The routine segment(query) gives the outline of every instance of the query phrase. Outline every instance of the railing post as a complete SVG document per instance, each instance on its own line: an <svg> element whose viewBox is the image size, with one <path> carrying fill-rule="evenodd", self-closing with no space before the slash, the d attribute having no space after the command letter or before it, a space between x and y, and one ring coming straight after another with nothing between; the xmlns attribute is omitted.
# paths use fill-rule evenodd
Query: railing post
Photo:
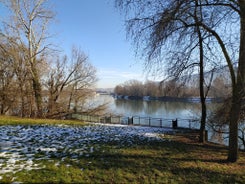
<svg viewBox="0 0 245 184"><path fill-rule="evenodd" d="M128 117L128 125L133 125L133 117Z"/></svg>
<svg viewBox="0 0 245 184"><path fill-rule="evenodd" d="M178 128L178 121L176 117L176 120L172 120L172 128L174 129Z"/></svg>
<svg viewBox="0 0 245 184"><path fill-rule="evenodd" d="M205 141L208 141L208 132L209 131L205 130Z"/></svg>

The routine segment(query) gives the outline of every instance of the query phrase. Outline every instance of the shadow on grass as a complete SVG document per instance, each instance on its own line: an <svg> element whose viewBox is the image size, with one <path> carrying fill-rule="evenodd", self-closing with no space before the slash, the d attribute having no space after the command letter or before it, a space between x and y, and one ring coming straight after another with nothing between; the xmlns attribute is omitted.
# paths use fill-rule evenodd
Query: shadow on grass
<svg viewBox="0 0 245 184"><path fill-rule="evenodd" d="M113 176L120 175L116 178L127 177L128 173L135 176L136 182L141 182L140 177L144 176L144 181L153 182L157 182L164 181L168 182L173 181L180 183L241 183L245 182L245 178L242 178L245 172L236 174L232 170L232 166L226 164L226 159L220 159L220 154L218 154L216 149L212 146L208 146L209 149L203 147L199 145L193 145L171 141L173 142L155 143L147 145L139 145L134 148L121 148L117 150L108 150L102 153L96 153L87 158L81 157L79 163L70 162L68 163L78 168L84 167L89 172L93 172L95 171L103 174L110 172ZM200 158L199 155L207 154L209 158ZM220 168L227 167L226 170L230 170L230 173L225 172ZM221 152L225 153L226 149L219 148ZM217 154L217 157L211 158ZM96 175L92 176L96 178ZM242 167L243 171L245 168Z"/></svg>
<svg viewBox="0 0 245 184"><path fill-rule="evenodd" d="M225 174L221 172L199 168L185 168L180 167L172 169L171 168L171 172L177 177L181 177L182 181L184 181L184 183L244 183L244 180L241 175L231 174Z"/></svg>
<svg viewBox="0 0 245 184"><path fill-rule="evenodd" d="M206 159L200 158L201 159L195 158L181 158L177 159L177 161L184 162L197 162L210 163L225 164L230 163L225 159L218 159L214 158L210 159Z"/></svg>
<svg viewBox="0 0 245 184"><path fill-rule="evenodd" d="M74 160L70 157L66 157L65 162L60 162L60 166L54 166L54 163L59 162L62 157L51 158L54 160L49 166L49 161L44 162L48 167L44 169L28 172L33 179L23 180L27 182L31 181L36 182L35 177L38 176L40 181L49 182L75 182L98 183L245 183L245 166L240 166L241 173L233 170L233 166L238 167L240 165L228 165L223 159L227 149L218 148L218 152L215 146L211 145L188 144L176 141L166 141L164 142L147 142L129 147L118 147L116 143L104 144L106 143L100 144L100 149L95 151L88 156L82 156Z"/></svg>
<svg viewBox="0 0 245 184"><path fill-rule="evenodd" d="M167 177L168 181L174 181L182 183L241 183L245 181L241 175L229 174L222 172L222 170L217 171L210 169L196 167L184 168L182 165L183 162L188 162L189 165L195 165L197 160L195 159L188 159L180 158L182 159L171 158L167 155L156 156L152 156L125 154L120 154L105 154L98 157L93 157L89 159L91 164L87 164L86 168L84 168L90 172L94 172L107 173L107 171L112 171L109 173L116 176L119 172L126 177L129 173L135 176L138 183L142 181L138 179L140 176L144 176L144 182L147 181L151 182L158 181L165 181ZM87 160L83 160L81 163L75 164L77 168L83 167ZM223 160L216 160L215 163L224 163ZM201 159L201 162L213 162L210 160L206 161ZM96 178L96 174L92 176ZM121 177L116 177L119 179ZM151 179L154 177L154 180Z"/></svg>

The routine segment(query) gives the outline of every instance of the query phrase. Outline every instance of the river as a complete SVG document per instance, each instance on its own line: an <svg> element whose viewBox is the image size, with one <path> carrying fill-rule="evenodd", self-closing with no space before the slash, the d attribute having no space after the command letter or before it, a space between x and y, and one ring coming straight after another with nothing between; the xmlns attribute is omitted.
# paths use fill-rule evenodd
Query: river
<svg viewBox="0 0 245 184"><path fill-rule="evenodd" d="M200 103L180 102L167 102L154 100L150 101L140 100L134 100L116 99L109 95L98 95L101 100L109 103L108 108L109 106L108 111L113 113L116 114L126 116L135 116L152 117L156 118L173 119L195 119L198 117L200 117L201 109ZM215 103L208 103L207 106L208 106L208 110L210 110L216 107L218 105Z"/></svg>
<svg viewBox="0 0 245 184"><path fill-rule="evenodd" d="M116 99L109 95L99 95L98 98L100 102L104 102L108 103L108 113L115 114L113 115L118 115L130 117L136 116L145 117L158 118L162 118L169 121L167 126L170 126L172 120L178 119L178 126L185 127L199 128L199 121L195 121L191 122L190 120L196 120L200 119L201 113L201 103L173 102L167 102L154 100L152 101L138 100L134 100ZM224 135L216 133L208 128L208 137L209 141L223 144L227 144L228 139L224 139ZM208 103L207 105L208 113L217 107L218 103ZM192 123L190 126L190 122Z"/></svg>

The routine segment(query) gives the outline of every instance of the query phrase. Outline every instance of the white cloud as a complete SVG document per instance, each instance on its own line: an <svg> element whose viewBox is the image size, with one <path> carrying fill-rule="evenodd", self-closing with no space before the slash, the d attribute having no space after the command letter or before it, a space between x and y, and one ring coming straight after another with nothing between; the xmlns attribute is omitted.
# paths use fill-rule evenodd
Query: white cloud
<svg viewBox="0 0 245 184"><path fill-rule="evenodd" d="M104 78L112 78L117 77L127 79L142 79L143 75L141 74L139 73L141 72L127 72L123 71L111 70L99 70L98 75L99 76L103 77Z"/></svg>
<svg viewBox="0 0 245 184"><path fill-rule="evenodd" d="M142 74L139 72L128 72L111 69L101 69L98 71L98 75L99 81L97 86L100 88L112 88L119 84L121 84L125 82L126 81L131 80L133 79L138 80L143 82L144 80L143 74Z"/></svg>
<svg viewBox="0 0 245 184"><path fill-rule="evenodd" d="M137 73L125 72L121 74L121 77L128 79L133 79L142 80L143 76L144 75Z"/></svg>

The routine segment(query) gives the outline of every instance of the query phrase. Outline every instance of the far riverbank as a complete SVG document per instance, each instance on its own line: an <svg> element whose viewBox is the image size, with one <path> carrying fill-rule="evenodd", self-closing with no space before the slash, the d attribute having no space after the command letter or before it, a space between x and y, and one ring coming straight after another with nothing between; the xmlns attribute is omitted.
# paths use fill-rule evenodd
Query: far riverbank
<svg viewBox="0 0 245 184"><path fill-rule="evenodd" d="M134 96L120 95L112 94L112 96L116 99L134 100L139 100L152 101L156 101L173 102L178 102L195 103L199 103L201 102L200 97L181 97L163 96L159 97L145 96ZM217 97L218 98L211 97L207 97L206 100L207 103L221 103L224 99L225 98Z"/></svg>

